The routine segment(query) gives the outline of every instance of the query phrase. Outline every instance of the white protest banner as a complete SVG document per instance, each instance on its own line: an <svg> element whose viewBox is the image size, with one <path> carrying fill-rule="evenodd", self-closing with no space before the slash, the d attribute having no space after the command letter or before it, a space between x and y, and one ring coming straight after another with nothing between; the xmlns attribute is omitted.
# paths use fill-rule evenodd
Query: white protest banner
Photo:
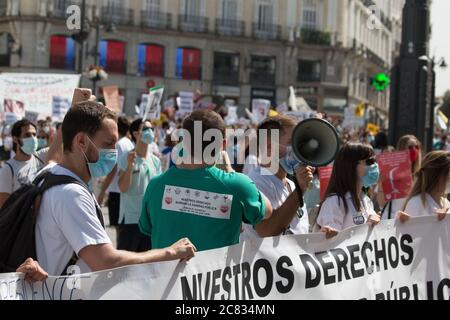
<svg viewBox="0 0 450 320"><path fill-rule="evenodd" d="M52 115L52 101L54 96L59 96L67 99L71 102L75 88L79 87L80 75L59 74L55 74L1 73L0 76L0 96L4 99L9 99L21 101L25 106L26 110L37 112L44 117Z"/></svg>
<svg viewBox="0 0 450 320"><path fill-rule="evenodd" d="M237 112L238 108L237 106L228 106L228 115L224 118L225 122L228 126L236 124L238 120L238 116Z"/></svg>
<svg viewBox="0 0 450 320"><path fill-rule="evenodd" d="M52 119L55 121L62 122L67 112L71 107L71 103L69 99L64 97L54 96L52 102Z"/></svg>
<svg viewBox="0 0 450 320"><path fill-rule="evenodd" d="M164 87L155 87L151 89L150 88L150 92L147 103L145 106L145 110L143 120L144 121L148 120L146 119L152 120L156 120L160 118L161 106L160 104L164 93Z"/></svg>
<svg viewBox="0 0 450 320"><path fill-rule="evenodd" d="M169 99L164 102L163 110L171 109L174 108L174 101L173 99Z"/></svg>
<svg viewBox="0 0 450 320"><path fill-rule="evenodd" d="M257 124L261 123L263 120L267 118L271 106L271 102L270 100L260 99L254 99L252 102L252 113Z"/></svg>
<svg viewBox="0 0 450 320"><path fill-rule="evenodd" d="M145 111L149 101L149 94L142 94L141 96L141 100L139 116L142 118L144 117Z"/></svg>
<svg viewBox="0 0 450 320"><path fill-rule="evenodd" d="M193 112L194 105L194 100L193 102L194 97L194 93L192 92L180 92L179 95L179 113L181 117L183 117L188 114Z"/></svg>
<svg viewBox="0 0 450 320"><path fill-rule="evenodd" d="M439 222L434 215L412 219L405 225L393 220L383 221L377 226L362 225L345 230L332 239L326 240L324 234L314 234L253 240L231 247L198 253L189 263L170 262L128 267L78 276L49 278L45 283L36 283L31 286L16 274L0 275L0 299L50 300L83 299L96 300L100 299L115 300L143 299L152 300L260 300L264 299L285 300L320 300L324 299L339 300L367 299L372 300L403 300L450 299L450 219Z"/></svg>
<svg viewBox="0 0 450 320"><path fill-rule="evenodd" d="M119 90L118 86L105 86L107 87L103 87L103 95L105 99L106 107L118 114L122 112L121 99L119 94Z"/></svg>
<svg viewBox="0 0 450 320"><path fill-rule="evenodd" d="M356 107L352 106L354 107L348 107L344 109L344 118L343 127L346 128L356 128L364 126L366 120L362 117L357 117L356 114Z"/></svg>
<svg viewBox="0 0 450 320"><path fill-rule="evenodd" d="M282 113L288 112L289 109L286 103L283 103L279 105L276 110L277 112Z"/></svg>
<svg viewBox="0 0 450 320"><path fill-rule="evenodd" d="M39 113L31 111L26 111L25 115L25 119L26 119L35 124L37 124L39 116Z"/></svg>
<svg viewBox="0 0 450 320"><path fill-rule="evenodd" d="M20 120L24 118L26 114L24 103L21 101L16 100L12 99L4 99L3 102L3 106L2 110L4 111L5 117L5 122L8 124L14 124L15 122Z"/></svg>

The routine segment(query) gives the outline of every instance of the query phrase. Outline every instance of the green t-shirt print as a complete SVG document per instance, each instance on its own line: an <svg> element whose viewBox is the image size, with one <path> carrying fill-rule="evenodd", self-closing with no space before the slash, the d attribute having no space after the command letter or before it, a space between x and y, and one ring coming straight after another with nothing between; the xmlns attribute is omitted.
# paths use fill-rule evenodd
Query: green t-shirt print
<svg viewBox="0 0 450 320"><path fill-rule="evenodd" d="M166 173L152 179L145 194L139 224L141 232L151 237L153 248L157 249L167 247L187 236L200 251L230 246L238 243L242 222L255 225L263 219L265 210L265 203L261 194L254 183L246 176L238 173L227 173L215 167L210 167L194 170L185 170L174 167L169 169Z"/></svg>

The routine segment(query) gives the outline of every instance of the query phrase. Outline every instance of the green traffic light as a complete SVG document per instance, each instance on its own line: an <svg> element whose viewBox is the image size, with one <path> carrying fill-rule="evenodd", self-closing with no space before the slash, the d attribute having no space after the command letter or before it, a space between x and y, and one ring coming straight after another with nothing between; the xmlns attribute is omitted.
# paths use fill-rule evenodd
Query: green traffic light
<svg viewBox="0 0 450 320"><path fill-rule="evenodd" d="M390 78L387 74L383 73L379 73L374 77L371 85L378 91L385 91L388 87L390 84Z"/></svg>

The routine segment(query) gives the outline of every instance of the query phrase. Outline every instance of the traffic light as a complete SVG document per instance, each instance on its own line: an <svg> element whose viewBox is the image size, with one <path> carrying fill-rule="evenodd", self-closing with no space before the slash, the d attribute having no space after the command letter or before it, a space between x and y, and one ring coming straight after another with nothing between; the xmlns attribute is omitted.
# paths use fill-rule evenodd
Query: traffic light
<svg viewBox="0 0 450 320"><path fill-rule="evenodd" d="M383 73L378 73L380 74L375 75L371 82L371 86L375 88L377 92L378 91L381 92L386 90L389 86L391 81L389 76L387 74Z"/></svg>

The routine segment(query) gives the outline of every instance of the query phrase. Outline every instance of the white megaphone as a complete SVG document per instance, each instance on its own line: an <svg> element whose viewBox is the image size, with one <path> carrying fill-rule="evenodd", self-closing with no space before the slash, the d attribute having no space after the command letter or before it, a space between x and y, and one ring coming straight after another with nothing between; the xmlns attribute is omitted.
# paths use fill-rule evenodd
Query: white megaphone
<svg viewBox="0 0 450 320"><path fill-rule="evenodd" d="M295 156L302 164L316 168L322 167L326 166L334 161L340 148L340 142L338 133L332 124L324 120L315 118L311 118L303 121L297 125L293 132L292 139L292 149Z"/></svg>

